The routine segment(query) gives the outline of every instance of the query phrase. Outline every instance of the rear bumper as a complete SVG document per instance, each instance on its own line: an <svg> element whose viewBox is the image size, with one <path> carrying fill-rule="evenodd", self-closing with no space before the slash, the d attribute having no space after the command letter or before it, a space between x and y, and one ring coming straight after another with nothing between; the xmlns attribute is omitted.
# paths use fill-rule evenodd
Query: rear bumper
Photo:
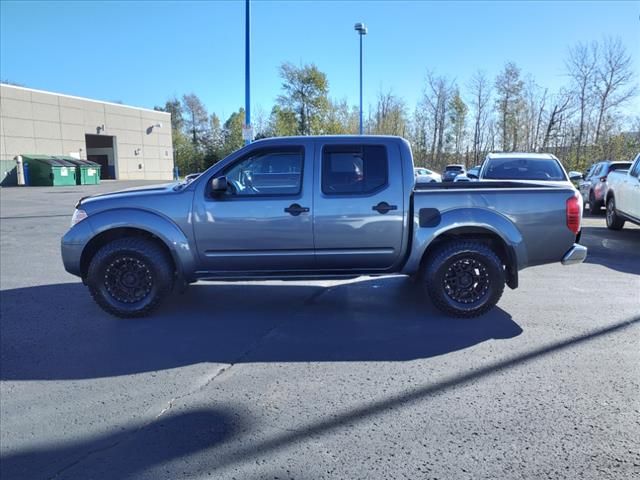
<svg viewBox="0 0 640 480"><path fill-rule="evenodd" d="M582 263L584 262L587 256L587 248L583 246L578 244L574 244L571 249L565 253L561 261L562 265L570 265Z"/></svg>

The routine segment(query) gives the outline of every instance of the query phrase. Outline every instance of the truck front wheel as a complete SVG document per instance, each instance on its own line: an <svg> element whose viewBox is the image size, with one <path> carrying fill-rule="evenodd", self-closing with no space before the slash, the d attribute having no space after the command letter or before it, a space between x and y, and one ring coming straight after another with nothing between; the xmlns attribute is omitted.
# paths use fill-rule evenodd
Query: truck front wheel
<svg viewBox="0 0 640 480"><path fill-rule="evenodd" d="M440 246L427 260L424 271L424 279L426 291L437 308L446 313L455 316L465 318L475 317L483 314L495 306L503 293L505 282L505 272L501 261L494 251L483 243L471 241L451 241Z"/></svg>
<svg viewBox="0 0 640 480"><path fill-rule="evenodd" d="M170 260L166 252L152 240L140 237L124 237L108 243L98 250L90 262L87 275L87 284L93 298L103 310L116 316L126 318L147 316L171 292L173 281L173 271Z"/></svg>

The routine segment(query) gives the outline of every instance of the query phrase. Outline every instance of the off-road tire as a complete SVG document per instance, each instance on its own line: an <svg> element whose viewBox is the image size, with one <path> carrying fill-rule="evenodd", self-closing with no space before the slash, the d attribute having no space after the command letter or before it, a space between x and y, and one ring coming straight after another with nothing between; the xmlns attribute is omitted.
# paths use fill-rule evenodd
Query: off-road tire
<svg viewBox="0 0 640 480"><path fill-rule="evenodd" d="M149 239L138 237L126 237L112 241L100 248L91 260L87 274L87 282L91 295L99 306L108 313L123 318L143 317L151 313L172 290L174 274L171 260L166 252L156 243ZM134 277L143 275L144 284L142 288L138 286L133 287L142 291L142 297L138 299L140 294L123 301L117 294L118 282L112 279L120 274L117 269L123 262L128 265L133 264L135 271ZM112 273L111 269L116 269L116 273Z"/></svg>
<svg viewBox="0 0 640 480"><path fill-rule="evenodd" d="M485 313L495 306L504 291L505 279L505 273L503 265L500 259L493 250L483 243L461 240L448 242L437 248L426 261L423 268L423 284L434 305L443 312L450 315L463 318L470 318L479 316ZM449 277L455 274L455 269L471 269L471 287L480 289L480 293L475 291L471 298L456 299L457 295L452 294L451 281L459 282ZM475 272L478 274L476 279Z"/></svg>
<svg viewBox="0 0 640 480"><path fill-rule="evenodd" d="M615 207L615 200L612 195L607 201L606 206L606 224L608 229L615 230L621 230L625 223L624 219L617 215Z"/></svg>

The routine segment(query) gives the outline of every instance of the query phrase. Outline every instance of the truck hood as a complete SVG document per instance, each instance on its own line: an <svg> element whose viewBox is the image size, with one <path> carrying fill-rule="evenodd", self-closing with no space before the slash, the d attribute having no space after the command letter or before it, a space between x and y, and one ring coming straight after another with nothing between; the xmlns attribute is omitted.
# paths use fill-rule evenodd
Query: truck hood
<svg viewBox="0 0 640 480"><path fill-rule="evenodd" d="M176 191L175 187L180 182L170 182L172 183L159 184L134 187L107 193L99 194L81 198L78 202L77 207L80 205L87 205L106 200L133 198L143 196L153 195L161 193L167 194Z"/></svg>

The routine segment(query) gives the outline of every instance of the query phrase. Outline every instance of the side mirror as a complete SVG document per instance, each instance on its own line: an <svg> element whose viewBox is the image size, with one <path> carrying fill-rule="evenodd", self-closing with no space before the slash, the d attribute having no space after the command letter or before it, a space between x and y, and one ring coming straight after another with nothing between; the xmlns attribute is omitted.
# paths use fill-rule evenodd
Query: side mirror
<svg viewBox="0 0 640 480"><path fill-rule="evenodd" d="M477 174L471 172L467 172L467 175L469 178L477 180L479 178Z"/></svg>
<svg viewBox="0 0 640 480"><path fill-rule="evenodd" d="M211 191L213 195L217 195L222 194L226 192L228 188L228 184L227 180L225 176L216 177L211 180Z"/></svg>
<svg viewBox="0 0 640 480"><path fill-rule="evenodd" d="M583 177L582 173L575 171L570 171L569 174L569 179L572 181L578 181L583 179Z"/></svg>

